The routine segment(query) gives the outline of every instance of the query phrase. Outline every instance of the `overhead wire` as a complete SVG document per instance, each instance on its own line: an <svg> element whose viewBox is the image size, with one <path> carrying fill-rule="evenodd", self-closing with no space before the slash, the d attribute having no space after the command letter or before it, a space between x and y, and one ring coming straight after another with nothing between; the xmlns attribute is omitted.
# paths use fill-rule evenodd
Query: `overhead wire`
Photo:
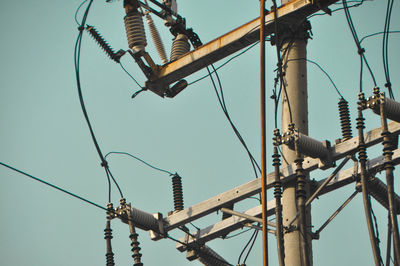
<svg viewBox="0 0 400 266"><path fill-rule="evenodd" d="M40 178L34 176L28 173L18 169L5 163L1 162L0 161L0 165L1 165L9 169L28 177L43 184L53 188L64 193L94 206L103 210L107 211L107 208L104 207L87 199L80 196L64 189L60 187L46 181Z"/></svg>
<svg viewBox="0 0 400 266"><path fill-rule="evenodd" d="M299 58L297 59L291 59L288 61L304 60L315 65L316 66L324 73L331 83L338 94L342 99L344 99L343 95L341 93L334 82L330 75L317 63L314 61L310 60L306 58Z"/></svg>
<svg viewBox="0 0 400 266"><path fill-rule="evenodd" d="M391 82L390 80L389 63L388 51L389 37L390 23L393 5L394 4L394 0L388 0L385 21L383 38L382 49L383 64L386 81L385 87L388 89L389 95L391 99L394 99Z"/></svg>
<svg viewBox="0 0 400 266"><path fill-rule="evenodd" d="M382 31L380 32L378 32L367 35L360 39L360 45L365 39L379 35L386 33ZM388 31L387 33L391 34L394 33L400 33L400 31L394 30L396 31Z"/></svg>
<svg viewBox="0 0 400 266"><path fill-rule="evenodd" d="M365 63L368 69L375 87L377 86L376 80L374 75L369 65L365 55L365 49L361 47L361 45L355 28L352 19L346 0L342 0L345 16L352 35L354 41L357 47L357 51L360 56L361 60L361 69L364 62ZM360 92L362 92L363 91L362 86L362 81L360 81ZM361 70L360 79L362 79L362 72Z"/></svg>
<svg viewBox="0 0 400 266"><path fill-rule="evenodd" d="M108 201L111 202L111 182L110 177L116 186L120 194L121 198L123 198L123 193L114 177L112 175L107 162L104 158L94 133L85 105L82 92L80 78L80 59L82 39L85 25L89 11L94 0L90 0L87 6L81 21L78 28L79 32L75 45L74 54L75 71L76 77L77 87L79 99L81 107L84 117L89 129L91 137L101 161L101 165L105 170L108 183ZM85 1L78 7L80 8L86 1Z"/></svg>
<svg viewBox="0 0 400 266"><path fill-rule="evenodd" d="M174 175L173 173L167 170L166 170L156 167L153 165L149 163L138 157L126 152L113 151L106 153L105 157L106 159L109 155L116 154L125 155L133 158L154 169L168 174L170 175Z"/></svg>
<svg viewBox="0 0 400 266"><path fill-rule="evenodd" d="M259 173L261 171L259 166L247 146L247 145L232 120L227 109L223 92L223 88L218 74L216 71L215 66L211 65L216 75L220 90L218 91L217 87L213 78L210 70L208 66L207 69L215 92L219 103L223 112L228 120L235 134L246 151L249 157L256 177L258 176L257 169Z"/></svg>

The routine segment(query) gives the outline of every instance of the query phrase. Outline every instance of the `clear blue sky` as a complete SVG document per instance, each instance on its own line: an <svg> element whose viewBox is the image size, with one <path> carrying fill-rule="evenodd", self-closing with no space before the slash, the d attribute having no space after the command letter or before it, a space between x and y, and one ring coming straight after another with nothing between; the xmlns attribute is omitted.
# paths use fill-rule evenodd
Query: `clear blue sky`
<svg viewBox="0 0 400 266"><path fill-rule="evenodd" d="M73 58L74 45L78 34L74 14L81 1L44 1L2 1L0 12L1 49L0 54L0 160L105 206L107 202L107 182L80 108L76 86ZM104 154L110 151L129 152L157 166L180 174L183 178L185 203L188 207L253 179L252 169L246 154L234 135L219 106L209 79L205 79L189 87L174 99L163 99L150 92L145 92L131 100L131 95L140 88L122 71L119 65L108 58L86 32L83 37L81 57L81 80L86 105L96 136ZM1 229L0 264L13 266L32 265L50 266L85 265L105 265L104 212L0 166ZM314 35L308 46L308 58L317 62L330 74L341 92L350 103L354 122L359 80L359 58L343 13L339 11L330 16L317 16L310 19ZM259 45L219 70L230 115L256 158L260 158L259 93ZM374 265L361 200L359 195L321 234L321 239L313 242L314 265ZM136 207L151 213L160 212L166 215L173 207L169 175L155 171L128 157L112 155L107 160L128 201ZM205 43L257 17L259 10L259 1L206 0L200 1L178 1L179 12ZM329 81L319 69L309 63L308 70L310 136L333 141L340 137L337 103L339 98ZM122 1L108 4L103 1L94 1L87 23L96 27L116 50L127 49ZM197 262L189 263L171 240L151 241L147 232L139 231L144 265L201 265ZM359 37L384 30L386 1L373 0L351 10ZM355 189L353 184L318 199L313 206L313 224L317 229L329 216ZM118 221L113 221L114 236L113 244L116 265L132 265L128 227ZM249 232L229 240L216 239L208 244L232 264L236 264L239 254L250 236ZM381 51L382 35L363 41L367 57L381 87L385 84ZM396 97L400 97L398 90L400 83L400 34L391 34L389 46L391 78ZM386 252L387 211L374 202L373 206L378 220L382 253ZM267 76L268 96L272 93L276 63L275 47L267 46ZM129 72L143 85L145 78L131 57L125 56L122 60ZM259 237L246 265L262 265L262 243ZM395 0L390 30L400 30L399 3ZM169 52L172 37L162 23L154 17ZM273 102L269 100L267 130L269 140L273 129ZM220 220L220 214L213 214L208 218L194 223L203 228ZM277 265L275 239L270 237L270 265ZM379 118L367 112L367 130L379 126ZM364 71L364 89L369 96L373 86L369 74ZM241 212L258 203L251 199L236 207ZM315 172L310 177L320 180L333 170ZM148 33L148 52L159 62ZM370 158L379 156L381 146L368 152ZM187 78L189 82L207 73L203 70ZM113 201L116 205L119 199L117 191L113 189ZM183 237L180 232L171 232L172 237ZM269 159L272 146L270 142L267 147ZM272 169L270 160L268 173Z"/></svg>

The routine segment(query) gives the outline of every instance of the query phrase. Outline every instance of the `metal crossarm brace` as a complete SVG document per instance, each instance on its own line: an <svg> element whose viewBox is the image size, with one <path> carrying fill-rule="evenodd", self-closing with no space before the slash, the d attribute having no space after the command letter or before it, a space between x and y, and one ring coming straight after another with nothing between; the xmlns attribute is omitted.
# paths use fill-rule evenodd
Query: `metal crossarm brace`
<svg viewBox="0 0 400 266"><path fill-rule="evenodd" d="M189 239L181 238L180 241L185 242L186 240L189 245L194 242L197 241L204 243L220 237L238 229L242 228L244 223L249 220L244 218L232 216L231 217L200 230L196 232L190 233L195 236L195 238L191 237ZM331 180L319 194L319 196L352 183L356 180L360 170L356 165L338 173L333 180ZM367 162L367 165L370 172L375 172L383 169L384 159L382 155ZM261 216L262 210L261 204L244 212L245 214L257 217ZM394 150L393 159L393 164L400 164L400 149ZM268 216L274 215L275 199L268 202ZM180 251L185 251L185 246L178 243L176 248ZM318 185L323 184L326 179L318 181ZM400 203L400 198L396 194L396 201Z"/></svg>
<svg viewBox="0 0 400 266"><path fill-rule="evenodd" d="M261 183L260 179L256 179L213 197L207 200L197 204L164 218L164 223L166 232L174 229L220 209L220 208L228 206L229 204L237 202L261 192ZM331 148L332 156L332 160L336 161L343 158L348 155L354 154L357 150L358 144L358 137L353 138L338 144ZM366 145L368 147L372 146L382 141L381 128L377 128L364 134ZM295 177L295 165L293 164L281 169L281 178L282 182L287 182ZM319 160L308 157L304 159L303 167L305 171L309 172L318 168ZM389 131L395 135L400 134L400 123L394 122L389 123ZM268 188L272 187L275 179L273 171L267 175L267 186Z"/></svg>

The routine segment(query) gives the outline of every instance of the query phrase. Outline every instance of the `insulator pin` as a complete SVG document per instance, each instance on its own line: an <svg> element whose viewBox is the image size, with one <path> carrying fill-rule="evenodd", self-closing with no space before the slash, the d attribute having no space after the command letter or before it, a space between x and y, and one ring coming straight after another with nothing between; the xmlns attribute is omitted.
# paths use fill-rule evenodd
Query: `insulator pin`
<svg viewBox="0 0 400 266"><path fill-rule="evenodd" d="M152 38L157 51L161 59L163 64L164 64L168 63L168 59L166 55L165 49L158 31L151 16L147 12L146 16L146 20L149 27Z"/></svg>
<svg viewBox="0 0 400 266"><path fill-rule="evenodd" d="M400 123L400 103L392 99L386 97L382 94L378 94L380 95L370 97L367 103L367 107L371 108L373 112L379 115L380 115L380 104L384 104L387 119L388 118L389 119Z"/></svg>
<svg viewBox="0 0 400 266"><path fill-rule="evenodd" d="M133 9L127 13L124 19L126 31L128 42L129 48L130 48L135 52L143 51L147 45L147 42L143 23L142 16L137 10Z"/></svg>
<svg viewBox="0 0 400 266"><path fill-rule="evenodd" d="M176 60L178 59L190 51L190 45L188 41L188 37L186 35L182 34L178 34L174 40L173 41L171 52L170 60L171 62Z"/></svg>
<svg viewBox="0 0 400 266"><path fill-rule="evenodd" d="M174 210L176 211L180 211L184 209L183 192L182 184L182 180L180 176L177 173L172 176L173 198L174 198Z"/></svg>
<svg viewBox="0 0 400 266"><path fill-rule="evenodd" d="M135 220L135 226L143 230L152 230L158 233L160 232L158 220L151 214L133 207L130 207L131 212L130 214ZM125 211L122 207L118 207L116 211L116 213L123 217L123 215ZM128 223L126 219L122 218L120 219L125 223Z"/></svg>
<svg viewBox="0 0 400 266"><path fill-rule="evenodd" d="M352 134L351 123L349 108L348 103L344 98L341 98L338 104L341 127L343 141L347 140L352 138Z"/></svg>

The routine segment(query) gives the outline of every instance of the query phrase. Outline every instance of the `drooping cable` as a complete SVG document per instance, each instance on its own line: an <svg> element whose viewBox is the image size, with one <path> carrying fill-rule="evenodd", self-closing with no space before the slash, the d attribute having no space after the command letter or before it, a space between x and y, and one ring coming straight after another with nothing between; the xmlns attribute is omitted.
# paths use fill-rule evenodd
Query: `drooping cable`
<svg viewBox="0 0 400 266"><path fill-rule="evenodd" d="M354 41L357 47L357 51L360 56L361 60L361 61L365 63L368 69L372 79L375 87L377 86L376 80L374 75L369 65L365 55L365 49L361 47L361 46L356 30L354 26L348 6L346 0L342 0L342 1L344 8L345 15ZM362 92L362 88L360 85L360 92ZM361 65L362 67L362 62Z"/></svg>
<svg viewBox="0 0 400 266"><path fill-rule="evenodd" d="M344 99L343 95L341 93L334 82L331 77L319 64L314 61L310 60L306 58L300 58L296 59L291 59L287 61L289 61L304 60L315 65L316 66L324 73L329 80L340 97L340 98Z"/></svg>
<svg viewBox="0 0 400 266"><path fill-rule="evenodd" d="M1 165L9 169L19 173L30 178L43 184L53 188L66 194L85 202L103 210L107 211L107 208L104 207L98 204L84 198L66 190L60 187L50 183L32 175L11 166L2 162L0 162L0 166Z"/></svg>
<svg viewBox="0 0 400 266"><path fill-rule="evenodd" d="M259 230L254 230L254 231L248 242L246 244L242 250L238 258L238 265L241 265L241 259L243 255L247 248L254 239L258 231Z"/></svg>
<svg viewBox="0 0 400 266"><path fill-rule="evenodd" d="M77 86L79 99L82 111L90 132L91 137L96 149L101 161L101 166L104 167L106 173L108 184L109 189L108 194L108 202L111 202L111 185L110 174L113 181L117 187L120 193L121 197L123 197L122 192L118 184L114 178L113 178L108 166L107 162L104 158L96 138L92 127L90 121L85 105L82 92L80 80L80 57L82 40L84 29L89 11L92 4L94 0L90 0L85 11L81 22L78 28L79 32L76 42L74 52L75 70Z"/></svg>
<svg viewBox="0 0 400 266"><path fill-rule="evenodd" d="M84 0L78 7L75 13L74 18L77 25L79 26L80 24L77 18L78 13L81 8L88 0Z"/></svg>
<svg viewBox="0 0 400 266"><path fill-rule="evenodd" d="M223 91L222 84L220 80L219 76L215 69L213 65L212 66L212 67L217 77L218 82L220 90L218 91L217 87L213 78L210 70L209 67L206 67L213 85L214 90L217 96L219 104L220 104L221 108L232 128L235 134L246 151L249 157L256 177L258 176L257 171L261 171L259 166L247 146L247 145L231 119L226 106Z"/></svg>
<svg viewBox="0 0 400 266"><path fill-rule="evenodd" d="M105 158L113 154L117 154L124 155L131 157L154 169L158 171L160 171L168 174L172 176L173 175L174 175L173 173L167 170L166 170L156 167L149 163L145 161L138 157L126 152L113 151L106 153Z"/></svg>
<svg viewBox="0 0 400 266"><path fill-rule="evenodd" d="M392 10L394 2L394 0L388 0L386 13L383 38L382 50L383 64L386 81L385 87L387 88L389 93L389 97L394 100L394 96L393 94L391 80L390 82L389 63L388 51L389 37L390 23Z"/></svg>

